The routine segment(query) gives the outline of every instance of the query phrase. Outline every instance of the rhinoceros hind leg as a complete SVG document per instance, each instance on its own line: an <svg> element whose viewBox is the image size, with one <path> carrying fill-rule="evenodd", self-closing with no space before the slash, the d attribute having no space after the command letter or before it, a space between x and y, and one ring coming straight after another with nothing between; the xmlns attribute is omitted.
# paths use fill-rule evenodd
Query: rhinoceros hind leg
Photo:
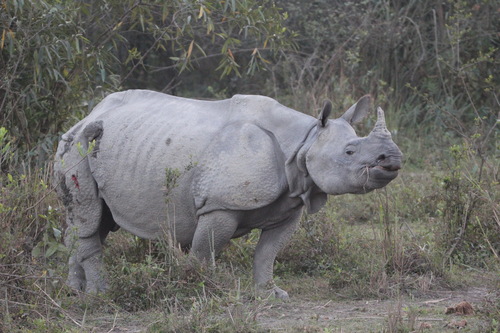
<svg viewBox="0 0 500 333"><path fill-rule="evenodd" d="M68 228L66 234L66 246L74 253L70 255L69 262L69 268L68 277L66 283L70 288L77 292L84 291L88 293L96 293L105 292L107 287L102 266L102 247L101 240L102 232L97 232L90 237L81 238L75 239L74 232L71 231L72 228Z"/></svg>
<svg viewBox="0 0 500 333"><path fill-rule="evenodd" d="M280 288L276 286L274 286L274 287L272 290L273 293L275 298L279 299L288 300L289 298L289 296L287 292Z"/></svg>
<svg viewBox="0 0 500 333"><path fill-rule="evenodd" d="M109 208L105 202L101 200L102 208L102 213L98 231L92 236L84 238L80 238L79 243L79 249L78 258L83 269L85 276L86 283L85 288L86 292L95 294L105 292L108 288L103 267L102 259L103 255L103 246L106 238L110 231L116 232L119 228L119 227L114 220Z"/></svg>
<svg viewBox="0 0 500 333"><path fill-rule="evenodd" d="M70 255L68 263L69 269L68 275L66 283L71 289L77 292L84 291L86 286L85 273L82 267L78 261L77 256L78 237L76 229L74 226L68 226L65 233L64 241L67 248L70 252Z"/></svg>
<svg viewBox="0 0 500 333"><path fill-rule="evenodd" d="M84 255L87 257L81 257L79 253L80 264L85 273L86 286L85 287L85 292L96 294L105 292L108 286L107 285L103 269L102 256L102 246L101 246L99 234L97 234L89 239L80 239L80 250L83 249L90 248L94 250Z"/></svg>
<svg viewBox="0 0 500 333"><path fill-rule="evenodd" d="M74 254L70 255L69 262L69 270L66 284L72 289L78 292L80 291L84 291L88 293L99 293L107 291L107 285L103 268L102 257L102 242L101 244L102 231L90 237L85 238L81 238L69 245L70 243L66 242L67 247L73 250Z"/></svg>
<svg viewBox="0 0 500 333"><path fill-rule="evenodd" d="M102 256L103 244L108 233L119 229L112 216L109 209L103 200L96 199L94 200L87 200L85 206L81 206L76 204L70 207L68 215L68 226L65 236L65 243L70 252L68 277L66 282L69 287L76 291L84 291L90 293L98 293L106 291L107 287L105 276L102 266ZM92 232L88 225L98 225ZM83 221L89 224L84 224L80 222L75 223L74 221ZM82 230L86 232L82 236ZM97 223L91 222L97 220Z"/></svg>

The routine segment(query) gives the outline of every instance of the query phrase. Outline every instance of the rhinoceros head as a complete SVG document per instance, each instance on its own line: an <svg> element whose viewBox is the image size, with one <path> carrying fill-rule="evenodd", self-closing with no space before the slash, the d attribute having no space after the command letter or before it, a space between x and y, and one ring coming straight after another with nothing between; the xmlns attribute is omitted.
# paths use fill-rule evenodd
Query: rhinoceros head
<svg viewBox="0 0 500 333"><path fill-rule="evenodd" d="M338 119L329 120L328 116L331 112L332 107L331 103L327 101L319 117L314 141L308 150L305 157L306 168L315 184L324 192L330 194L359 193L365 193L385 186L398 175L398 171L401 167L402 153L392 140L390 132L387 130L383 110L378 108L378 119L371 133L365 137L358 137L351 125L360 121L368 114L371 103L370 96L364 96Z"/></svg>

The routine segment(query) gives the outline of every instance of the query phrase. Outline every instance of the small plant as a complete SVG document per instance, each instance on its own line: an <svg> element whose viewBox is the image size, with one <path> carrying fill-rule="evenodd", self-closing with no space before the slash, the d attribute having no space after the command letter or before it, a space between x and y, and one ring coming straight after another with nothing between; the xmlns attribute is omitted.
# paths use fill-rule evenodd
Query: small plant
<svg viewBox="0 0 500 333"><path fill-rule="evenodd" d="M444 229L441 234L442 245L446 251L443 261L445 265L452 257L466 264L487 265L487 262L477 261L478 256L486 258L489 251L497 261L500 265L500 243L496 236L500 230L500 222L498 212L499 207L494 188L498 181L495 169L480 152L478 152L472 142L482 136L476 134L464 139L464 143L451 146L449 151L452 158L447 172L441 177L441 186L443 193L441 204L441 217Z"/></svg>
<svg viewBox="0 0 500 333"><path fill-rule="evenodd" d="M35 246L32 251L32 256L36 258L42 257L47 258L57 256L61 258L65 258L67 254L67 249L62 243L62 232L59 225L60 218L58 212L49 206L47 210L47 214L39 214L39 217L45 220L47 224L43 233L42 238Z"/></svg>
<svg viewBox="0 0 500 333"><path fill-rule="evenodd" d="M181 171L178 169L166 168L165 173L165 191L167 198L170 193L170 191L176 187L177 187L177 181L178 179L181 175Z"/></svg>
<svg viewBox="0 0 500 333"><path fill-rule="evenodd" d="M165 194L168 201L168 196L173 189L177 187L178 183L177 184L178 180L181 176L195 167L196 167L197 163L191 160L189 164L186 165L182 171L176 168L166 168L165 171L165 184L164 190L165 188Z"/></svg>
<svg viewBox="0 0 500 333"><path fill-rule="evenodd" d="M86 151L83 147L81 142L77 142L76 146L79 154L82 158L86 157L92 154L96 146L96 140L92 140L92 141L88 143L88 148L87 146Z"/></svg>

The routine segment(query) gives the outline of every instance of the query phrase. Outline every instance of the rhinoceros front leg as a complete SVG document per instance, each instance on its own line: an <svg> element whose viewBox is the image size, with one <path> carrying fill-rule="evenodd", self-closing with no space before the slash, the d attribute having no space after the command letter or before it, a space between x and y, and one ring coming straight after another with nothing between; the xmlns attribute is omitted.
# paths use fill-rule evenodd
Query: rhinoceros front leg
<svg viewBox="0 0 500 333"><path fill-rule="evenodd" d="M299 210L287 219L279 226L275 228L267 230L263 230L256 248L254 256L254 264L253 271L254 281L258 289L272 292L276 298L283 299L289 299L288 293L274 284L273 277L273 268L275 259L277 254L284 246L297 228L300 218L302 210Z"/></svg>

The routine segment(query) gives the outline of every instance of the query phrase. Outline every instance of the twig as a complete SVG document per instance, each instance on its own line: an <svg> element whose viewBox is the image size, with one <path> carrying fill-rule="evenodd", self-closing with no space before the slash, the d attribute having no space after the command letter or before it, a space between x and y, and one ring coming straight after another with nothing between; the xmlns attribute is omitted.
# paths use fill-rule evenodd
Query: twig
<svg viewBox="0 0 500 333"><path fill-rule="evenodd" d="M227 309L228 311L228 313L230 317L231 321L233 324L234 326L235 324L235 322L233 317L229 308Z"/></svg>
<svg viewBox="0 0 500 333"><path fill-rule="evenodd" d="M452 298L451 296L449 297L433 300L424 301L423 304L432 304L444 301Z"/></svg>
<svg viewBox="0 0 500 333"><path fill-rule="evenodd" d="M38 284L34 283L34 286L38 288L51 302L54 305L66 316L72 321L79 327L81 328L82 326L83 325L69 315L57 302L48 295L46 291L41 288Z"/></svg>
<svg viewBox="0 0 500 333"><path fill-rule="evenodd" d="M442 321L445 319L439 318L416 318L416 320L421 321Z"/></svg>
<svg viewBox="0 0 500 333"><path fill-rule="evenodd" d="M96 50L97 49L103 45L111 38L111 34L108 33L112 31L112 30L125 20L130 13L137 7L141 5L141 1L139 0L138 0L123 14L115 25L110 25L107 30L100 34L100 36L95 40L100 40L99 44L96 46Z"/></svg>
<svg viewBox="0 0 500 333"><path fill-rule="evenodd" d="M315 309L326 308L328 304L332 302L330 299L329 301L328 301L323 305L321 305L313 307L313 309Z"/></svg>
<svg viewBox="0 0 500 333"><path fill-rule="evenodd" d="M440 78L443 89L446 95L449 96L446 86L444 82L443 76L441 68L439 61L438 41L437 25L436 12L433 8L432 10L434 23L434 28L435 40L434 44L436 55L436 64Z"/></svg>
<svg viewBox="0 0 500 333"><path fill-rule="evenodd" d="M413 238L416 238L416 236L409 225L405 220L404 222L403 222L405 226L406 226Z"/></svg>
<svg viewBox="0 0 500 333"><path fill-rule="evenodd" d="M498 261L500 258L497 252L489 240L484 229L480 220L478 216L476 216L476 220L483 234L484 238L488 244L490 248L490 249ZM498 221L497 222L498 224Z"/></svg>
<svg viewBox="0 0 500 333"><path fill-rule="evenodd" d="M118 316L118 312L115 312L115 314L112 327L111 328L107 333L109 333L113 331L116 326L117 316Z"/></svg>
<svg viewBox="0 0 500 333"><path fill-rule="evenodd" d="M425 46L424 43L418 24L408 16L407 16L402 17L406 19L411 22L410 23L414 25L416 31L419 38L421 49L421 55L418 60L417 63L414 67L411 78L413 80L415 74L418 68L425 58L426 54Z"/></svg>
<svg viewBox="0 0 500 333"><path fill-rule="evenodd" d="M341 320L345 320L362 319L384 319L387 317L381 316L356 316L352 317L336 318L330 318L330 320L334 320L336 321Z"/></svg>
<svg viewBox="0 0 500 333"><path fill-rule="evenodd" d="M7 288L4 289L5 293L5 311L4 315L2 319L5 320L5 318L10 318L9 307L8 290Z"/></svg>

